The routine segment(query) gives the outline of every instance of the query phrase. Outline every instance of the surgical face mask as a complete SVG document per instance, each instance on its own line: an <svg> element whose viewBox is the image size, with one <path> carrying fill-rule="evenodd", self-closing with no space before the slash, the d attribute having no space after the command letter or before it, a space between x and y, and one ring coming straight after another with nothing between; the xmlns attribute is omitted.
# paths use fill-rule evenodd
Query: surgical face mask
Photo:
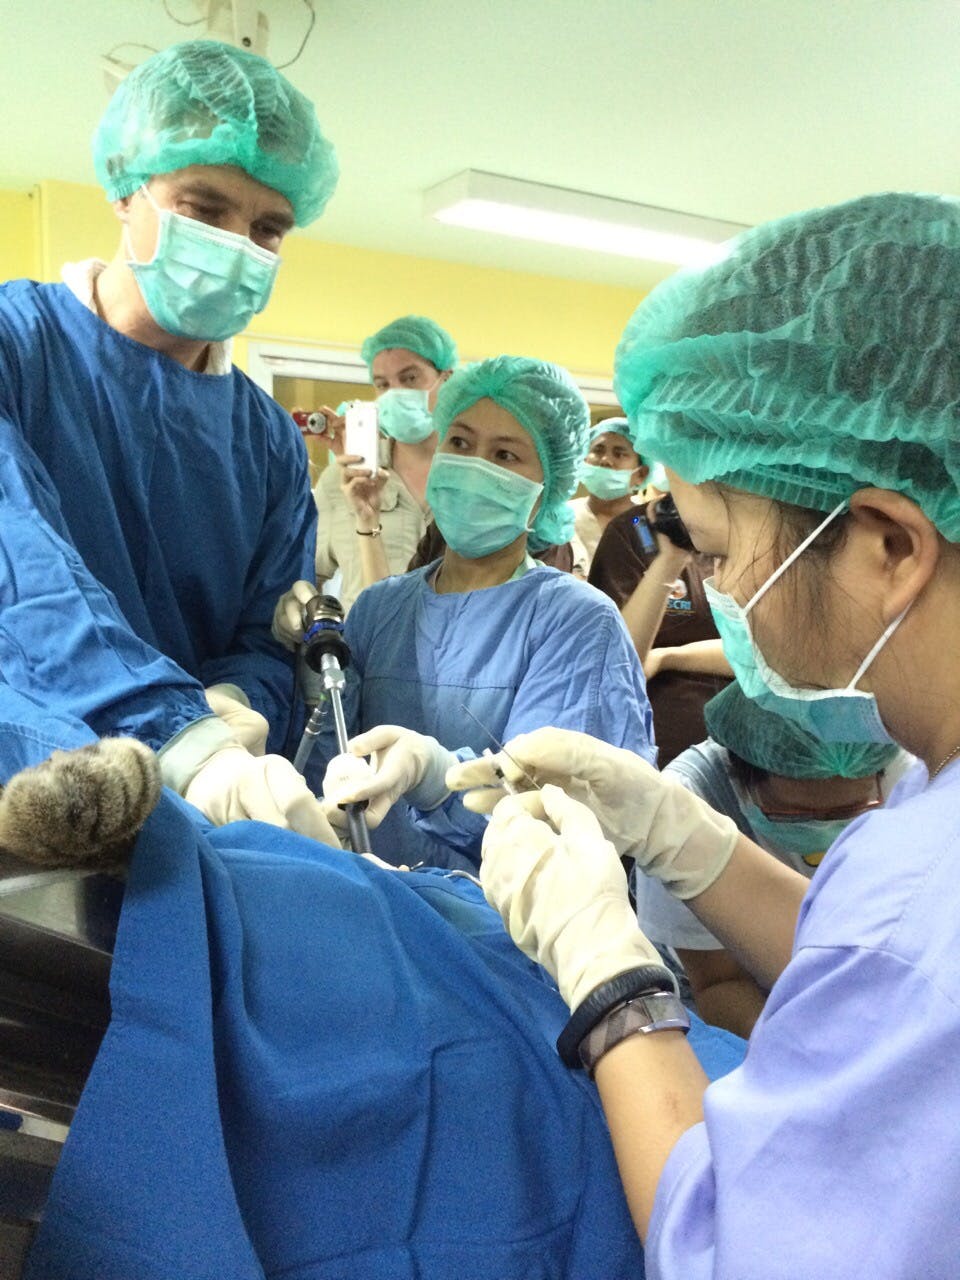
<svg viewBox="0 0 960 1280"><path fill-rule="evenodd" d="M626 497L638 487L633 483L634 469L624 470L583 463L580 467L580 478L590 494L602 500L611 500Z"/></svg>
<svg viewBox="0 0 960 1280"><path fill-rule="evenodd" d="M534 506L544 486L516 473L482 459L438 452L432 462L426 488L426 498L438 527L448 545L464 558L477 559L501 549L529 530L528 523Z"/></svg>
<svg viewBox="0 0 960 1280"><path fill-rule="evenodd" d="M856 686L906 615L906 609L887 627L844 689L820 690L795 688L768 665L751 632L749 614L757 603L822 531L846 507L843 502L796 549L743 607L731 597L716 590L712 578L704 581L704 590L723 644L724 653L744 694L766 709L796 724L826 743L889 743L891 739L882 723L874 694L857 690Z"/></svg>
<svg viewBox="0 0 960 1280"><path fill-rule="evenodd" d="M771 853L796 855L810 868L818 866L824 855L851 823L860 817L882 806L883 802L880 775L875 776L876 795L862 804L835 810L835 817L824 818L798 813L769 813L760 805L751 789L744 786L735 778L731 778L738 805L757 841Z"/></svg>
<svg viewBox="0 0 960 1280"><path fill-rule="evenodd" d="M178 337L209 341L223 341L242 331L253 316L264 309L269 299L280 261L279 256L254 244L246 236L223 230L159 207L146 186L141 189L156 211L159 225L156 249L152 259L142 263L133 258L128 229L124 228L129 263L151 316L164 331Z"/></svg>
<svg viewBox="0 0 960 1280"><path fill-rule="evenodd" d="M661 492L669 492L670 488L669 478L662 463L654 463L651 467L647 477L646 484L647 488L654 488Z"/></svg>
<svg viewBox="0 0 960 1280"><path fill-rule="evenodd" d="M740 807L747 822L761 845L772 853L787 853L800 857L809 867L816 867L825 853L854 819L819 819L779 820L771 818L752 800L743 797L740 801Z"/></svg>
<svg viewBox="0 0 960 1280"><path fill-rule="evenodd" d="M377 397L378 425L383 433L401 443L419 443L428 438L434 429L428 403L430 392L434 389L402 388L390 388Z"/></svg>

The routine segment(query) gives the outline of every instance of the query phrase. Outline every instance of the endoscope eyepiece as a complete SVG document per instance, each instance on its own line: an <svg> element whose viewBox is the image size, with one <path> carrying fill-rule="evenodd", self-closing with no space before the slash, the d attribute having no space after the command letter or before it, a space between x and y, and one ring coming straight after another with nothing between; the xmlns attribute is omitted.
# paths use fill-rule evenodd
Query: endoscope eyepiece
<svg viewBox="0 0 960 1280"><path fill-rule="evenodd" d="M349 649L344 638L344 612L340 601L333 596L319 594L304 604L302 612L304 627L303 647L304 659L313 671L321 672L323 654L332 654L343 669L349 665Z"/></svg>

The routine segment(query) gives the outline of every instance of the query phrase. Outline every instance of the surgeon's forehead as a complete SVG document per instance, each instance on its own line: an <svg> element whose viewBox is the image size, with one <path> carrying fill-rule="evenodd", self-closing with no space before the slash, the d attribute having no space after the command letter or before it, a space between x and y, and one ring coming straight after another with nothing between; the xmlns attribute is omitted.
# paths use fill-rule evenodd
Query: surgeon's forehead
<svg viewBox="0 0 960 1280"><path fill-rule="evenodd" d="M666 468L672 494L681 517L698 550L709 555L720 555L726 553L730 529L730 510L719 488L714 485L693 485L684 480L674 472Z"/></svg>
<svg viewBox="0 0 960 1280"><path fill-rule="evenodd" d="M690 484L667 468L672 493L679 512L698 551L708 555L723 556L746 556L754 560L768 555L775 547L778 523L778 504L773 500L713 482L697 485Z"/></svg>
<svg viewBox="0 0 960 1280"><path fill-rule="evenodd" d="M399 348L384 348L374 356L371 366L371 376L380 377L399 376L409 371L433 373L436 377L436 370L427 360L411 350Z"/></svg>

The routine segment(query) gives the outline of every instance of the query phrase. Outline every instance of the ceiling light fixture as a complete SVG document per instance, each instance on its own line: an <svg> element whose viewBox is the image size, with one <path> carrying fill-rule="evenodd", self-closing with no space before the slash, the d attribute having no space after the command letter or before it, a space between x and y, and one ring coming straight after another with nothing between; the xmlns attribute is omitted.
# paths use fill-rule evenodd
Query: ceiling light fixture
<svg viewBox="0 0 960 1280"><path fill-rule="evenodd" d="M702 266L718 260L724 253L723 243L746 228L742 225L567 189L467 169L424 192L424 214L445 223L514 237L582 248L598 252L677 265Z"/></svg>

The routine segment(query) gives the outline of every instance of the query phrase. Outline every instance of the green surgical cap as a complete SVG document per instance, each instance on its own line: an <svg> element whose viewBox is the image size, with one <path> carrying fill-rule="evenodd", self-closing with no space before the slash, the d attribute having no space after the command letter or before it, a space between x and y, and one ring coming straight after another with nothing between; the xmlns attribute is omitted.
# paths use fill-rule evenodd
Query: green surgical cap
<svg viewBox="0 0 960 1280"><path fill-rule="evenodd" d="M821 779L833 777L858 778L870 776L883 770L902 750L894 744L844 744L822 742L795 724L765 709L744 694L737 683L733 682L706 703L704 709L705 723L711 738L753 766L779 776L800 779Z"/></svg>
<svg viewBox="0 0 960 1280"><path fill-rule="evenodd" d="M558 365L528 358L505 355L468 365L451 377L440 389L432 419L442 442L454 418L482 398L490 398L512 415L533 439L544 474L542 501L529 538L531 550L568 542L573 530L573 518L568 503L577 487L579 465L586 452L589 436L589 406L568 372Z"/></svg>
<svg viewBox="0 0 960 1280"><path fill-rule="evenodd" d="M604 434L613 433L618 434L632 444L632 434L628 421L625 417L613 417L597 422L590 430L588 449Z"/></svg>
<svg viewBox="0 0 960 1280"><path fill-rule="evenodd" d="M704 270L680 272L659 286L638 306L617 348L614 387L631 423L634 446L643 455L663 462L692 484L714 480L751 493L821 511L830 511L862 487L877 486L911 497L949 541L960 541L960 201L944 197L893 193L868 196L833 207L798 214L752 229L730 243L725 259Z"/></svg>
<svg viewBox="0 0 960 1280"><path fill-rule="evenodd" d="M306 225L318 217L335 189L339 173L335 150L322 134L311 102L262 57L215 41L199 40L172 45L139 65L122 81L110 101L92 140L96 175L111 201L132 194L153 177L195 165L234 165L290 200L297 225Z"/></svg>
<svg viewBox="0 0 960 1280"><path fill-rule="evenodd" d="M404 349L414 352L442 372L456 368L458 357L456 345L452 337L433 320L419 315L407 315L391 322L363 341L360 355L369 368L378 352L388 349Z"/></svg>

